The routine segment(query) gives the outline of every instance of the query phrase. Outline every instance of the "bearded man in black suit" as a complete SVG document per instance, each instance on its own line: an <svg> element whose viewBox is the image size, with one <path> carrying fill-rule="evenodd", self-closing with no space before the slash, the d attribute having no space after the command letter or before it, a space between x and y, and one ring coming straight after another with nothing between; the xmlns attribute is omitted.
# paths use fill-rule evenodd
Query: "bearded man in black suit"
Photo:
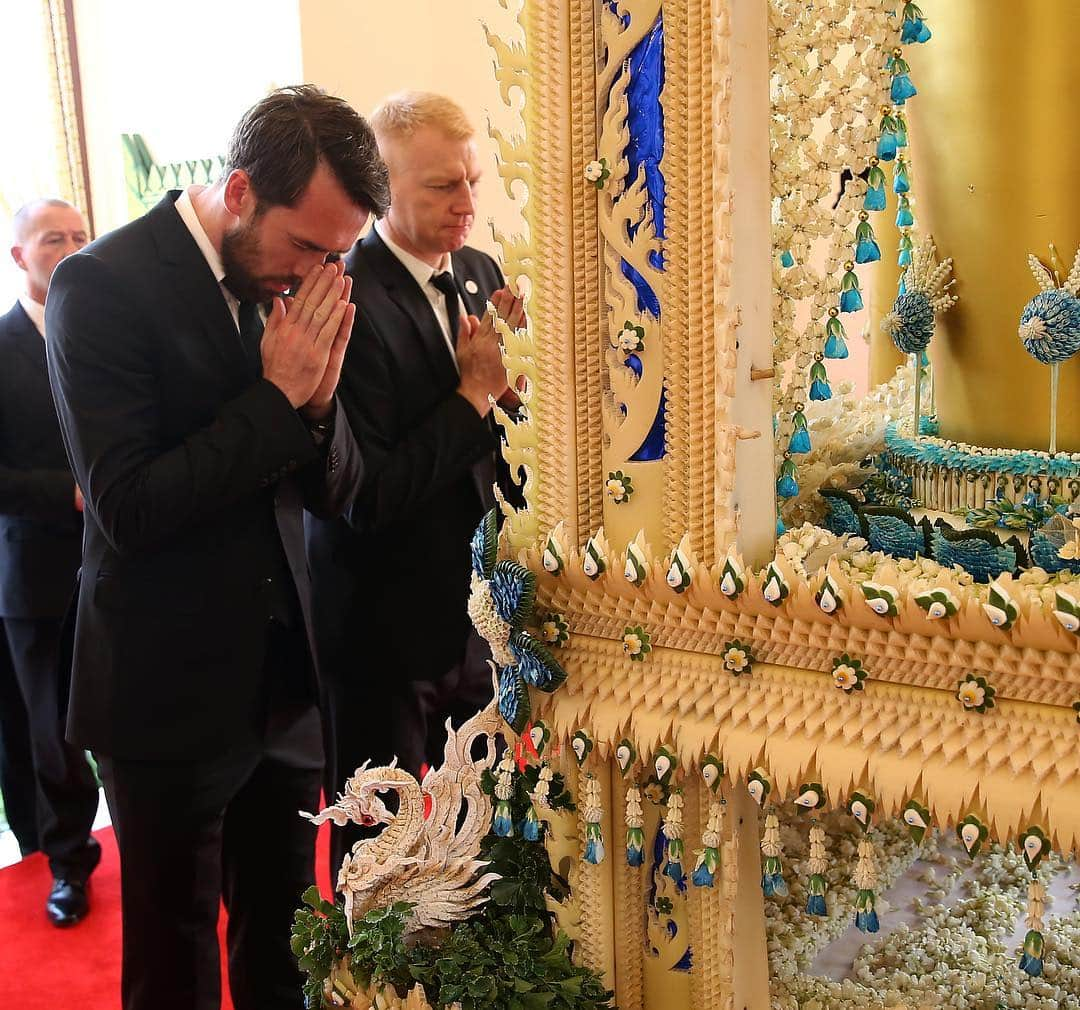
<svg viewBox="0 0 1080 1010"><path fill-rule="evenodd" d="M274 91L246 113L234 131L223 174L214 185L170 193L149 213L66 260L55 274L46 312L50 376L69 457L87 502L68 733L71 739L97 753L121 853L124 1010L218 1010L220 987L216 925L222 896L228 910L229 985L236 1010L299 1010L301 981L289 944L293 911L313 878L314 832L296 813L318 805L323 756L302 510L328 517L342 514L359 489L360 451L334 396L355 310L338 257L351 249L371 213L386 211L387 177L369 125L344 102L308 85Z"/></svg>
<svg viewBox="0 0 1080 1010"><path fill-rule="evenodd" d="M519 400L509 388L494 323L485 309L489 300L512 328L523 321L522 301L509 291L493 258L465 245L475 218L481 167L472 127L456 103L428 92L406 92L387 99L371 118L389 172L392 197L389 210L346 258L359 313L342 373L341 400L365 451L365 479L348 523L308 521L308 539L322 651L328 671L336 745L328 757L326 791L333 796L364 759L383 764L394 757L415 774L424 762L440 763L446 718L460 721L491 700L488 646L473 632L466 610L469 589L470 537L485 512L493 506L496 481L511 500L518 500L498 451L499 434L491 416L493 400L515 410ZM331 858L336 867L359 832L353 827L334 830Z"/></svg>
<svg viewBox="0 0 1080 1010"><path fill-rule="evenodd" d="M58 926L74 925L89 912L88 880L100 857L100 847L90 832L98 804L98 786L84 752L64 740L63 714L66 709L69 671L61 668L61 623L73 595L81 556L83 499L66 457L48 379L45 334L45 302L53 272L61 261L87 244L89 231L81 213L63 199L43 199L27 204L15 213L12 257L25 275L26 291L0 321L0 613L11 663L0 664L0 676L13 676L19 696L0 686L0 724L5 750L4 794L9 816L24 850L40 847L48 857L54 881L45 905L49 921ZM17 745L24 731L18 720L26 720L30 762L19 761Z"/></svg>

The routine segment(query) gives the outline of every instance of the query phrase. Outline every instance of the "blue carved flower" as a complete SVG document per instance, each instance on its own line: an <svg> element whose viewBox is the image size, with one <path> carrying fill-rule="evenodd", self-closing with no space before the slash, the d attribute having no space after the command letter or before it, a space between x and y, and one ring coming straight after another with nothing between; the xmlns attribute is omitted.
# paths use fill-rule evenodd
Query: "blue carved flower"
<svg viewBox="0 0 1080 1010"><path fill-rule="evenodd" d="M1025 307L1021 317L1019 335L1028 353L1042 363L1048 365L1060 363L1068 359L1080 351L1080 300L1064 289L1054 289L1040 292Z"/></svg>
<svg viewBox="0 0 1080 1010"><path fill-rule="evenodd" d="M934 333L935 323L934 312L927 295L920 291L911 291L898 296L891 311L882 321L881 328L889 334L897 348L903 353L910 354L923 350L928 346Z"/></svg>
<svg viewBox="0 0 1080 1010"><path fill-rule="evenodd" d="M566 680L566 673L541 641L529 634L524 626L531 616L535 602L536 586L535 575L513 560L497 560L497 523L493 509L482 520L471 541L472 572L468 612L479 634L488 642L498 673L498 692L500 712L516 734L523 731L530 715L529 684L550 694Z"/></svg>

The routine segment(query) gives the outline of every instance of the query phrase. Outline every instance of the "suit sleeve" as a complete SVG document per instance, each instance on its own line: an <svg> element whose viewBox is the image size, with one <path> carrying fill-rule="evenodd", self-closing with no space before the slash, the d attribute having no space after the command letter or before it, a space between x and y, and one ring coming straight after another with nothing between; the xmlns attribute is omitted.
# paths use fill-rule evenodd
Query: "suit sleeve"
<svg viewBox="0 0 1080 1010"><path fill-rule="evenodd" d="M319 456L301 471L300 480L304 495L304 506L318 518L331 519L344 515L356 497L364 471L362 455L339 397L335 397L332 434L320 451Z"/></svg>
<svg viewBox="0 0 1080 1010"><path fill-rule="evenodd" d="M395 382L390 353L364 313L363 305L359 308L343 371L339 394L358 442L363 446L365 477L351 515L353 525L373 531L406 517L435 502L440 491L467 472L473 464L497 445L491 428L464 397L454 392L439 402L429 414L408 430L399 430L399 410L410 393Z"/></svg>
<svg viewBox="0 0 1080 1010"><path fill-rule="evenodd" d="M136 553L161 543L226 506L258 492L284 475L316 459L318 452L308 430L285 396L272 384L262 379L220 408L214 421L172 445L161 442L159 410L162 385L168 379L157 372L154 352L155 328L148 312L139 308L136 294L122 287L102 262L87 254L75 255L63 261L53 276L47 306L48 361L50 380L68 456L89 508L113 548L120 554Z"/></svg>

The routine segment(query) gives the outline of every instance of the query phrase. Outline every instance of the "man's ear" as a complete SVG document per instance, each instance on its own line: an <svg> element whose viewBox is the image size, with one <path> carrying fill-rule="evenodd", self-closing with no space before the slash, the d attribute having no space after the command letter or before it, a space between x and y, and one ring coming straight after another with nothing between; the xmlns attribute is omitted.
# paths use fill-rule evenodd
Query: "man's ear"
<svg viewBox="0 0 1080 1010"><path fill-rule="evenodd" d="M223 199L227 210L236 217L243 217L249 208L253 207L256 201L255 195L248 173L241 169L234 169L229 175L225 182L223 189Z"/></svg>
<svg viewBox="0 0 1080 1010"><path fill-rule="evenodd" d="M10 248L10 253L14 261L20 269L27 272L28 268L23 257L23 251L21 245L15 245Z"/></svg>

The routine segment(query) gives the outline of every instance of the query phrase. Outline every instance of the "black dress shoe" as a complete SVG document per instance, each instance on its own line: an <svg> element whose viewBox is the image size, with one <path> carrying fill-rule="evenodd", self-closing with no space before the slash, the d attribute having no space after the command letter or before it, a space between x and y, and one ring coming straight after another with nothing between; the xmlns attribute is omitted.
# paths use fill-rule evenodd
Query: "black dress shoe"
<svg viewBox="0 0 1080 1010"><path fill-rule="evenodd" d="M56 879L46 903L46 913L49 920L54 926L63 927L74 925L83 919L89 911L89 903L86 883L81 881Z"/></svg>

